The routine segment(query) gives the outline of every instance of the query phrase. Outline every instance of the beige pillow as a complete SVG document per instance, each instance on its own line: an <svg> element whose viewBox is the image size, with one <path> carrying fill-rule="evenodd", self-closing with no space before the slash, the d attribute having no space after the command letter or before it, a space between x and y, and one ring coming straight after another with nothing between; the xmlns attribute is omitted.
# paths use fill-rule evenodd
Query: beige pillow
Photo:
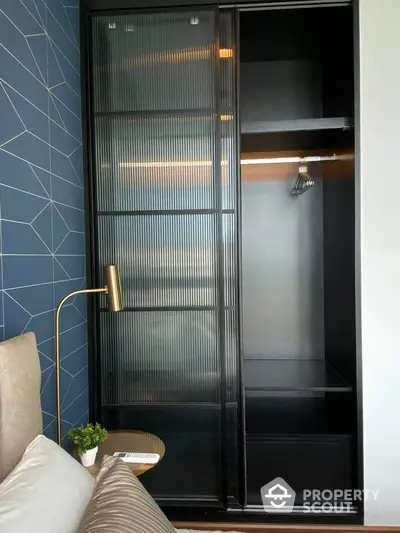
<svg viewBox="0 0 400 533"><path fill-rule="evenodd" d="M28 444L38 435L42 433L42 417L40 397L40 384L41 378L39 357L34 333L28 333L0 343L0 482L11 472L20 460Z"/></svg>
<svg viewBox="0 0 400 533"><path fill-rule="evenodd" d="M126 464L120 458L105 456L102 463L101 469L97 477L92 497L87 508L80 527L77 533L177 533L156 503Z"/></svg>
<svg viewBox="0 0 400 533"><path fill-rule="evenodd" d="M0 533L75 533L83 517L93 491L94 481L91 475L74 459L70 455L54 442L41 435L29 444L21 460L16 467L0 485Z"/></svg>

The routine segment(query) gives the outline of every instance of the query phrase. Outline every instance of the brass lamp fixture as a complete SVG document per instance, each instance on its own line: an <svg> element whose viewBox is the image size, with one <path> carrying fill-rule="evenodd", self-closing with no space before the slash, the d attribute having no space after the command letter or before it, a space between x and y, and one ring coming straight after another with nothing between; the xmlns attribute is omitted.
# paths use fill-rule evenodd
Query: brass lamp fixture
<svg viewBox="0 0 400 533"><path fill-rule="evenodd" d="M61 445L61 411L60 388L60 348L59 350L60 338L59 325L60 311L64 303L71 297L82 294L99 293L105 293L107 296L109 312L117 312L122 310L123 306L118 268L116 265L109 265L105 267L105 276L106 284L103 288L91 289L84 289L70 293L61 300L56 310L55 323L55 330L56 380L56 410L57 432L57 443Z"/></svg>

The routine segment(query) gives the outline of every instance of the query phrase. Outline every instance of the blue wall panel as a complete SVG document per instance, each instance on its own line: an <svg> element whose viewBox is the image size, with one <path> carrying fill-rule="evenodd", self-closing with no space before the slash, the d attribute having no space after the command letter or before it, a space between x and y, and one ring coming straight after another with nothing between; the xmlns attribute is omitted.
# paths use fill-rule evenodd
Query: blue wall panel
<svg viewBox="0 0 400 533"><path fill-rule="evenodd" d="M84 201L82 159L79 30L79 0L0 0L0 235L1 257L0 339L6 339L27 331L34 331L37 338L42 374L42 403L45 434L55 438L54 310L60 299L70 292L85 287ZM87 422L88 403L87 392L87 338L85 305L72 299L61 314L62 402L63 436L73 424Z"/></svg>

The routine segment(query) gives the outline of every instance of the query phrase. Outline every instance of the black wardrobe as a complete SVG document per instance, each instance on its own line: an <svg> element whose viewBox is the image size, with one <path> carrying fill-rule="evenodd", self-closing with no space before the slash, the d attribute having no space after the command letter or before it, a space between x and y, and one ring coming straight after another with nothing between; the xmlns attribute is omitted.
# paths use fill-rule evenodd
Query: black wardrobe
<svg viewBox="0 0 400 533"><path fill-rule="evenodd" d="M359 489L362 482L356 346L355 299L354 93L353 8L349 2L271 2L264 4L175 6L157 5L149 9L133 1L88 1L84 16L87 146L90 282L99 285L103 266L113 262L119 266L125 307L122 313L109 313L102 299L90 310L91 374L91 416L109 429L138 429L154 433L164 441L167 453L158 466L140 478L171 519L274 522L362 522L362 501L352 501L343 513L304 513L304 489ZM279 476L297 492L292 514L266 514L259 489Z"/></svg>

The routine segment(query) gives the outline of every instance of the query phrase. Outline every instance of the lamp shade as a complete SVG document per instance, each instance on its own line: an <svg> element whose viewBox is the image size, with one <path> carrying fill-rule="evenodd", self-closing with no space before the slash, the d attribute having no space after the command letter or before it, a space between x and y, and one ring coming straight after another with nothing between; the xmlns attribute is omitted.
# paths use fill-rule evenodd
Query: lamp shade
<svg viewBox="0 0 400 533"><path fill-rule="evenodd" d="M107 292L108 309L113 312L121 311L123 309L123 305L120 284L119 273L117 265L109 265L105 267L105 276Z"/></svg>

